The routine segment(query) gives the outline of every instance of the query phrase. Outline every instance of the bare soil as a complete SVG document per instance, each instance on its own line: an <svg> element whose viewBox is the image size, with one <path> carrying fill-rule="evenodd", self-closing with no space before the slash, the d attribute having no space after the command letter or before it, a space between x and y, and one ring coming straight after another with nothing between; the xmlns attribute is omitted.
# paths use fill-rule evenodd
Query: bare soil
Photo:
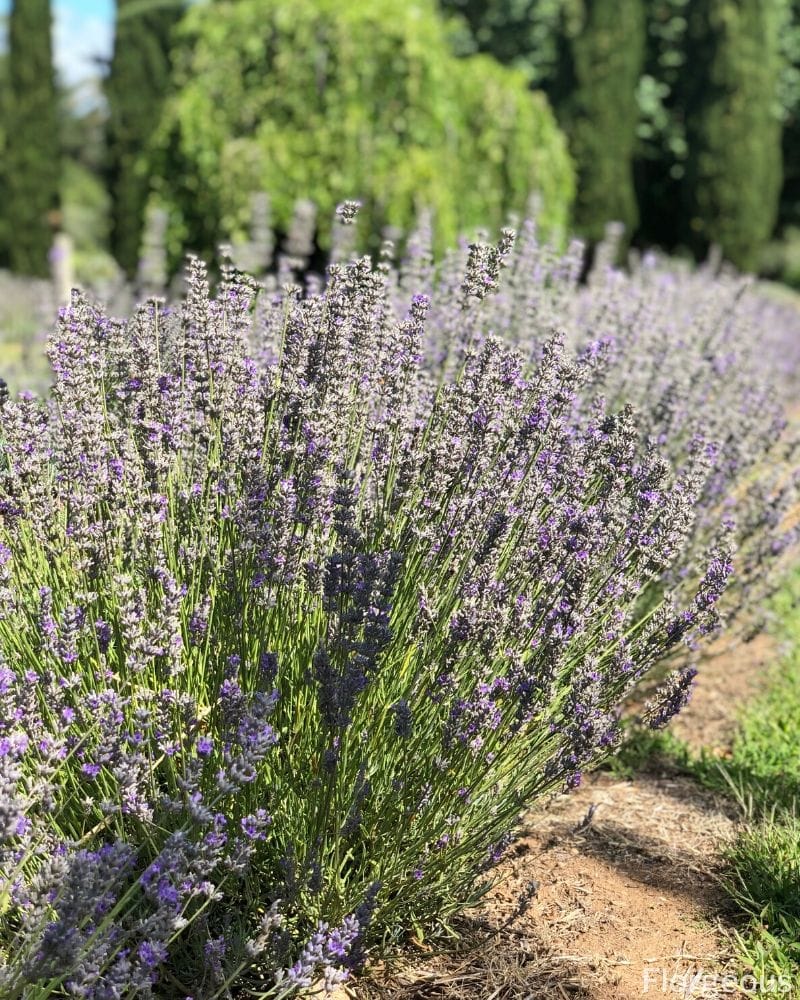
<svg viewBox="0 0 800 1000"><path fill-rule="evenodd" d="M350 994L359 998L405 1000L474 998L478 1000L527 1000L566 997L590 1000L625 1000L642 997L645 983L651 994L663 995L662 982L677 984L686 976L723 970L728 955L722 928L725 904L714 880L717 864L715 848L734 826L726 803L682 777L650 776L626 782L601 773L575 793L557 798L547 809L531 814L510 858L497 869L502 881L493 890L479 913L464 922L462 947L442 956L407 955L402 966L371 971L372 982L363 982ZM504 927L532 878L540 887L527 912L510 927ZM691 996L718 996L706 990Z"/></svg>
<svg viewBox="0 0 800 1000"><path fill-rule="evenodd" d="M510 857L496 869L500 880L479 909L459 923L460 940L443 951L434 952L426 945L411 946L395 963L370 967L366 976L343 990L343 996L365 1000L637 1000L644 996L714 998L733 995L720 981L730 969L730 915L717 881L720 847L732 834L736 819L731 803L700 787L689 778L666 771L640 774L631 782L603 772L589 778L581 788L529 813ZM771 639L764 636L730 650L722 646L701 671L692 702L675 724L675 732L697 750L702 746L723 758L728 754L737 713L755 689L765 666L776 653ZM539 887L526 912L509 924L519 900L532 880Z"/></svg>
<svg viewBox="0 0 800 1000"><path fill-rule="evenodd" d="M701 665L690 704L671 724L672 731L696 750L703 748L722 757L727 755L739 711L758 690L767 668L776 659L776 641L767 633L761 633L749 642L731 646L722 641L717 644L710 659Z"/></svg>

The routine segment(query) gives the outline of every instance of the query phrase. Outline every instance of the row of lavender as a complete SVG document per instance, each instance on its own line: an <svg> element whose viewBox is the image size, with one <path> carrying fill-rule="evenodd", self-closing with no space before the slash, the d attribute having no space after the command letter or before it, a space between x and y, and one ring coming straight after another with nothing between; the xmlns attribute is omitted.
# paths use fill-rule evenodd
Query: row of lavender
<svg viewBox="0 0 800 1000"><path fill-rule="evenodd" d="M123 323L76 294L49 346L55 384L47 402L25 395L5 401L0 415L0 994L5 998L290 996L321 979L329 988L398 936L442 922L481 894L485 873L508 845L520 810L551 791L573 786L617 745L620 706L654 672L662 681L643 715L660 727L685 703L702 649L726 619L749 629L794 535L787 526L795 495L795 444L784 433L783 378L768 383L759 339L766 328L791 344L800 321L729 278L644 261L628 275L600 260L584 287L578 246L563 256L540 244L528 224L491 243L466 244L435 266L423 229L411 239L402 265L358 259L330 264L326 280L264 288L228 267L212 298L202 265L191 263L185 301L172 307L150 300Z"/></svg>

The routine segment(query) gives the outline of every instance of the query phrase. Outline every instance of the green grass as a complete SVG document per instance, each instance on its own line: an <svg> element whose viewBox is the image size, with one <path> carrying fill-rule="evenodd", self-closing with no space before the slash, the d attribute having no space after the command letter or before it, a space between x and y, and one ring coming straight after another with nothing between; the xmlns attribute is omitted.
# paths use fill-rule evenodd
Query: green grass
<svg viewBox="0 0 800 1000"><path fill-rule="evenodd" d="M726 872L723 885L732 900L748 919L745 927L735 935L741 963L761 981L779 977L792 982L795 988L800 987L800 823L794 815L783 815L777 810L772 814L748 820L725 852Z"/></svg>
<svg viewBox="0 0 800 1000"><path fill-rule="evenodd" d="M764 679L763 693L744 710L729 759L722 761L708 753L697 754L670 732L632 731L613 767L616 773L627 777L653 764L693 776L698 782L735 800L741 808L742 821L734 840L725 848L723 887L745 919L735 938L742 969L762 981L779 980L792 983L792 996L800 996L800 768L800 573L796 573L776 600L777 638L786 645L786 651Z"/></svg>
<svg viewBox="0 0 800 1000"><path fill-rule="evenodd" d="M604 766L616 776L622 779L630 780L643 771L656 769L661 770L671 770L681 773L696 776L698 762L692 755L689 747L669 730L654 731L634 725L626 730L624 740L617 754L608 760Z"/></svg>
<svg viewBox="0 0 800 1000"><path fill-rule="evenodd" d="M768 677L764 694L744 712L739 733L724 771L718 770L745 809L745 821L725 854L726 868L724 887L749 921L737 938L741 958L757 977L786 976L800 988L800 824L797 814L800 792L800 575L796 575L779 598L780 639L785 639L790 647Z"/></svg>

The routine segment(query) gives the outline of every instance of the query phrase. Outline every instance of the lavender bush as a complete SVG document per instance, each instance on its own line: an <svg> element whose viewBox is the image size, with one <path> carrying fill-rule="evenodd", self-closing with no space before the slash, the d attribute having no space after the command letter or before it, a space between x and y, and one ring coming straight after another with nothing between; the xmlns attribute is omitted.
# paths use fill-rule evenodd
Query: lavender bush
<svg viewBox="0 0 800 1000"><path fill-rule="evenodd" d="M657 598L665 582L678 588L691 559L701 559L723 519L731 525L736 573L725 604L726 619L738 621L737 634L754 634L767 598L781 576L775 570L799 537L794 512L798 503L798 437L787 425L787 413L795 397L800 355L800 309L765 294L752 280L720 271L713 261L697 270L651 253L624 270L614 266L619 234L612 225L585 284L580 282L586 250L577 240L564 253L539 241L534 223L526 222L515 245L507 247L502 261L505 272L495 295L487 295L464 323L460 276L472 251L465 244L438 268L433 268L425 226L415 236L397 284L404 294L412 284L432 295L429 355L448 372L456 371L466 351L477 348L489 334L518 349L526 360L537 363L553 331L559 331L573 350L588 351L593 342L605 346L604 363L594 369L591 392L579 392L575 405L585 419L592 410L595 392L602 393L614 411L626 403L634 406L643 443L654 440L675 468L688 461L698 435L706 441L712 470L703 487L684 562L654 587Z"/></svg>
<svg viewBox="0 0 800 1000"><path fill-rule="evenodd" d="M229 266L212 298L203 266L192 262L185 301L174 308L152 299L122 323L76 293L49 346L55 382L49 402L22 393L0 410L0 993L5 998L290 996L322 977L328 988L400 934L439 922L481 894L483 874L507 847L521 809L553 789L569 787L616 746L618 706L656 665L717 630L717 606L732 570L734 528L714 486L721 460L702 418L656 438L652 412L642 419L610 389L621 365L606 327L579 337L580 309L565 327L574 349L531 311L514 347L512 316L526 317L521 264L508 231L497 246L477 244L435 274L420 240L401 273L365 258L331 264L325 284L265 291ZM650 724L660 726L685 703L695 672L690 664L670 674L647 709ZM529 295L551 305L577 294L570 281L533 275Z"/></svg>

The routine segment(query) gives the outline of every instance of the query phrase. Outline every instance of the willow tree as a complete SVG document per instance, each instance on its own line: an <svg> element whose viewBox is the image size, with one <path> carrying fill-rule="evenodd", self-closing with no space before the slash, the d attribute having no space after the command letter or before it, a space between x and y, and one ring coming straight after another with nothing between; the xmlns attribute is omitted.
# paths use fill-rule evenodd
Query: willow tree
<svg viewBox="0 0 800 1000"><path fill-rule="evenodd" d="M252 192L268 192L276 226L286 230L297 199L310 199L318 206L318 244L324 248L330 237L329 220L338 201L355 197L364 203L358 218L362 236L380 233L384 225L408 229L420 208L433 209L438 246L448 245L462 229L503 225L510 211L523 212L530 194L540 194L544 228L566 226L573 190L573 173L565 142L543 94L529 92L524 74L479 54L461 60L451 53L447 33L433 0L398 3L394 0L307 0L220 0L191 7L178 30L173 98L166 105L152 166L158 201L167 209L174 260L185 247L212 254L221 239L238 239L248 228Z"/></svg>

